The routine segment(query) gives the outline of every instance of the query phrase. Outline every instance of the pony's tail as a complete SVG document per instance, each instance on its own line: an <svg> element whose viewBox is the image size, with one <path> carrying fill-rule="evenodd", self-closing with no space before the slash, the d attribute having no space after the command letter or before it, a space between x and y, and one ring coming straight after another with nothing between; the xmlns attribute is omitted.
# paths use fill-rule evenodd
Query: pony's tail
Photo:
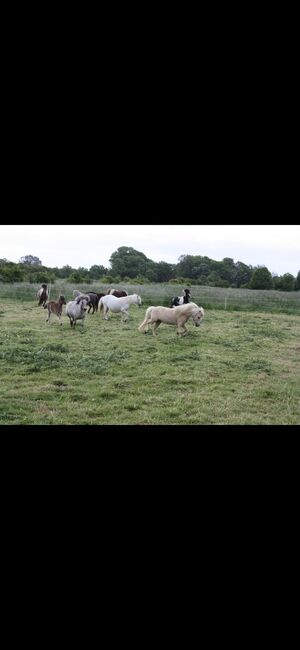
<svg viewBox="0 0 300 650"><path fill-rule="evenodd" d="M144 320L138 328L138 330L142 332L143 331L148 327L148 323L150 322L151 318L151 314L153 307L151 306L152 307L148 307L148 308L146 311Z"/></svg>
<svg viewBox="0 0 300 650"><path fill-rule="evenodd" d="M97 310L100 312L103 308L103 305L102 298L100 298L100 301L99 301Z"/></svg>

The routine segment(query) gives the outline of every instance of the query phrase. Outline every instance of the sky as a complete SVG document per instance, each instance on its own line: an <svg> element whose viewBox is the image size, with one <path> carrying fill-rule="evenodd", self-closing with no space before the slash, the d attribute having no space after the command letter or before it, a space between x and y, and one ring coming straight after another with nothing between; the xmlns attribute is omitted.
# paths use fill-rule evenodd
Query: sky
<svg viewBox="0 0 300 650"><path fill-rule="evenodd" d="M142 253L155 262L161 261L176 264L180 255L202 255L219 261L226 257L234 258L234 262L240 261L252 266L265 265L273 274L282 275L289 272L296 277L300 268L300 226L294 225L115 225L0 225L0 259L6 259L12 262L19 262L21 257L28 255L38 256L44 266L60 268L69 264L72 268L84 267L88 269L95 264L109 267L109 257L121 246L131 247Z"/></svg>

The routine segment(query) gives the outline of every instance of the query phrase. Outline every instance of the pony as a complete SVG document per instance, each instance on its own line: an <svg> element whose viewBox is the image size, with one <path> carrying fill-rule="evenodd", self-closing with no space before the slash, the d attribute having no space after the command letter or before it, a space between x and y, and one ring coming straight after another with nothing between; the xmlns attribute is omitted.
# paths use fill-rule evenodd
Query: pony
<svg viewBox="0 0 300 650"><path fill-rule="evenodd" d="M97 313L98 309L99 299L105 295L104 293L88 292L85 294L89 297L88 314L90 313L91 309L93 309L92 313L93 315L96 310Z"/></svg>
<svg viewBox="0 0 300 650"><path fill-rule="evenodd" d="M183 289L182 294L184 295L172 298L170 307L172 308L176 306L186 304L190 302L190 289Z"/></svg>
<svg viewBox="0 0 300 650"><path fill-rule="evenodd" d="M82 320L82 327L84 324L84 320L85 320L88 303L88 297L83 294L79 296L74 300L67 303L66 308L66 314L69 318L70 322L70 326L75 329L77 320Z"/></svg>
<svg viewBox="0 0 300 650"><path fill-rule="evenodd" d="M49 295L47 284L43 283L37 293L38 305L38 306L42 305L44 307L48 299Z"/></svg>
<svg viewBox="0 0 300 650"><path fill-rule="evenodd" d="M153 335L157 335L156 330L161 323L164 323L177 326L177 335L185 336L188 332L185 324L191 317L196 327L199 327L204 317L204 312L203 308L194 303L190 302L190 303L172 308L160 306L150 306L146 311L144 320L138 328L142 332L147 332L149 328L149 323L152 327Z"/></svg>
<svg viewBox="0 0 300 650"><path fill-rule="evenodd" d="M113 295L117 297L123 297L128 295L128 292L125 290L111 289L111 288L107 290L107 294L105 295Z"/></svg>
<svg viewBox="0 0 300 650"><path fill-rule="evenodd" d="M61 325L62 325L61 314L62 316L62 306L67 304L64 296L63 295L59 295L59 297L57 301L50 301L44 304L44 309L48 309L48 317L45 321L50 323L50 319L51 313L55 314L58 318Z"/></svg>
<svg viewBox="0 0 300 650"><path fill-rule="evenodd" d="M104 319L108 321L108 314L107 316L109 310L114 313L120 313L125 316L124 321L125 322L128 320L129 316L128 308L133 304L140 306L142 303L141 297L137 294L133 294L126 296L122 297L118 297L109 294L104 296L100 299L99 306L99 311L104 310Z"/></svg>
<svg viewBox="0 0 300 650"><path fill-rule="evenodd" d="M92 309L93 309L92 313L93 315L95 311L98 311L98 304L101 297L105 295L104 293L88 292L83 293L80 291L75 289L73 292L74 299L78 302L78 298L83 297L87 299L88 313L89 314L91 310Z"/></svg>

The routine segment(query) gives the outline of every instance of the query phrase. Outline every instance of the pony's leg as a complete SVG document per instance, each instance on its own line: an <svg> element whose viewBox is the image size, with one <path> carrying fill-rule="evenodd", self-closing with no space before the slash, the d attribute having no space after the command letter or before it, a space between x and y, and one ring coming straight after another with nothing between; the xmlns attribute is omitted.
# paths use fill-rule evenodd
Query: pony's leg
<svg viewBox="0 0 300 650"><path fill-rule="evenodd" d="M162 321L155 321L152 325L152 331L153 335L157 336L157 332L156 331L159 326L161 322Z"/></svg>
<svg viewBox="0 0 300 650"><path fill-rule="evenodd" d="M151 318L148 318L148 319L145 317L144 321L143 321L139 327L138 326L139 331L145 331L143 332L147 333L149 329L149 323L151 322Z"/></svg>
<svg viewBox="0 0 300 650"><path fill-rule="evenodd" d="M108 320L108 312L109 310L107 306L105 305L103 306L104 312L104 319L107 320Z"/></svg>
<svg viewBox="0 0 300 650"><path fill-rule="evenodd" d="M50 317L51 313L48 309L48 318L47 316L46 322L49 322L50 324Z"/></svg>
<svg viewBox="0 0 300 650"><path fill-rule="evenodd" d="M129 316L129 312L124 309L121 309L121 315L122 313L125 317L123 320L125 323L128 320ZM127 319L126 317L127 316Z"/></svg>
<svg viewBox="0 0 300 650"><path fill-rule="evenodd" d="M177 335L185 336L188 332L188 331L185 325L182 321L179 321L178 324L177 331Z"/></svg>

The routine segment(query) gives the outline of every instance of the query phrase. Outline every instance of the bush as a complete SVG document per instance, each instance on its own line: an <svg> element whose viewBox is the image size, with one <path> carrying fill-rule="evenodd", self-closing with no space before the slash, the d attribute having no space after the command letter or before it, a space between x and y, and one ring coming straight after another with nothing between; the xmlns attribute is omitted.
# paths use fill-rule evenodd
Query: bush
<svg viewBox="0 0 300 650"><path fill-rule="evenodd" d="M77 271L75 271L69 276L68 281L68 282L73 283L80 283L91 284L91 279L82 274Z"/></svg>

